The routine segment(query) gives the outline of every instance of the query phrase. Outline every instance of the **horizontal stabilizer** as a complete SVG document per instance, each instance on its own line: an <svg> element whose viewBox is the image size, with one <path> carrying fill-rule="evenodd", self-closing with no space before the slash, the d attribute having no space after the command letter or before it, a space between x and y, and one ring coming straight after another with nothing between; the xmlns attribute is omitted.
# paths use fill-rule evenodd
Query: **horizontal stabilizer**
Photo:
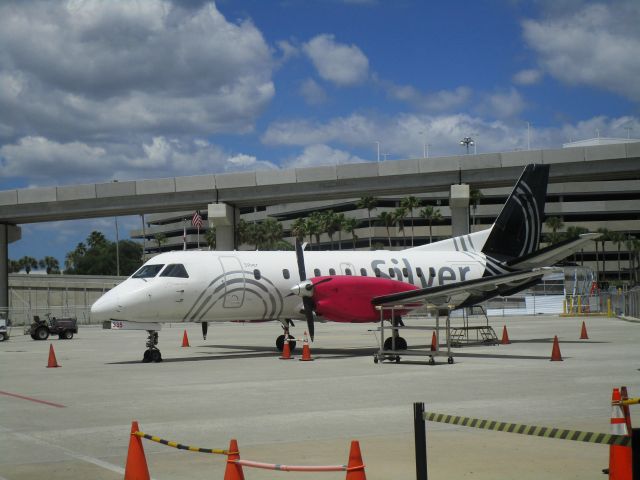
<svg viewBox="0 0 640 480"><path fill-rule="evenodd" d="M565 258L571 254L581 249L586 242L593 241L602 234L596 233L583 234L576 238L566 240L549 246L525 256L514 259L506 263L511 267L515 267L519 269L529 269L547 265L551 265Z"/></svg>
<svg viewBox="0 0 640 480"><path fill-rule="evenodd" d="M499 294L499 290L504 286L515 287L520 283L524 283L534 278L562 270L551 268L538 268L529 270L508 273L444 285L376 297L371 300L374 305L389 306L410 303L410 304L419 303L425 304L429 303L438 306L448 305L451 309L461 305L471 297L489 297Z"/></svg>

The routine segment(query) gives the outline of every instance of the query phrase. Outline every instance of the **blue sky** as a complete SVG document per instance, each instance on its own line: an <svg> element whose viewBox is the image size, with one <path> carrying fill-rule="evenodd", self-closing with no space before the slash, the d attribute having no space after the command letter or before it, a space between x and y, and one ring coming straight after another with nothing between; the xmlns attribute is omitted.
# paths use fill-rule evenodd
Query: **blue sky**
<svg viewBox="0 0 640 480"><path fill-rule="evenodd" d="M459 138L472 134L479 153L527 148L527 121L531 126L531 148L558 148L563 142L597 136L640 137L640 28L640 4L634 0L592 1L503 0L430 2L414 0L221 0L215 3L195 0L142 0L138 2L111 2L94 0L46 1L28 0L0 4L0 190L55 185L365 161L376 160L376 141L389 161L422 155L425 141L432 156L460 154ZM23 240L10 245L10 257L53 255L60 259L95 228L114 238L113 219L23 225ZM139 226L139 218L122 218L122 233Z"/></svg>

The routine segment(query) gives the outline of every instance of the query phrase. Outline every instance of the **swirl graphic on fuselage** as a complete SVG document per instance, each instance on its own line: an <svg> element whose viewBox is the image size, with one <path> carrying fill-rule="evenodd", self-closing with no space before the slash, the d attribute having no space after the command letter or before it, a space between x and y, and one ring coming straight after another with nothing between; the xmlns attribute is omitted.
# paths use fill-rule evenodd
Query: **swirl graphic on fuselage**
<svg viewBox="0 0 640 480"><path fill-rule="evenodd" d="M200 294L183 319L186 322L201 322L208 313L222 300L235 293L241 293L242 302L234 307L224 307L231 310L240 307L248 294L256 297L262 302L263 310L259 318L251 318L246 320L272 320L277 319L281 316L284 306L282 295L273 282L262 275L260 281L253 279L253 272L242 270L232 270L215 277Z"/></svg>

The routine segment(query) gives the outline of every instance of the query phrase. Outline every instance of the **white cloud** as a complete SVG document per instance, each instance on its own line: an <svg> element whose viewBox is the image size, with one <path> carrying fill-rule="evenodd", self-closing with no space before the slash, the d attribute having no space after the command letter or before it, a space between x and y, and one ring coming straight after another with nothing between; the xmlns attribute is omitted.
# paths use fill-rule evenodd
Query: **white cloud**
<svg viewBox="0 0 640 480"><path fill-rule="evenodd" d="M293 121L272 123L263 137L264 142L273 145L299 146L305 149L320 144L332 148L357 149L363 152L370 152L370 156L364 155L367 160L376 160L376 141L381 142L381 151L390 154L390 159L422 157L424 142L429 143L431 156L444 156L465 153L458 141L465 136L472 136L476 142L478 153L509 151L527 149L527 127L525 122L508 118L501 120L488 120L482 117L462 114L423 115L415 114L401 114L389 117L368 118L361 115L334 118L324 122ZM557 148L570 139L593 138L597 127L602 136L624 136L624 126L631 126L634 132L640 132L640 124L637 117L623 117L615 118L598 117L573 125L568 124L558 128L531 126L531 148Z"/></svg>
<svg viewBox="0 0 640 480"><path fill-rule="evenodd" d="M309 78L302 82L300 89L300 93L304 99L307 104L312 105L319 105L323 103L327 100L327 95L324 89L316 82L313 79Z"/></svg>
<svg viewBox="0 0 640 480"><path fill-rule="evenodd" d="M355 45L348 45L336 42L333 35L327 34L322 34L315 37L303 46L303 50L312 61L321 78L341 86L352 86L363 82L368 78L369 61L362 51Z"/></svg>
<svg viewBox="0 0 640 480"><path fill-rule="evenodd" d="M612 91L636 101L640 101L640 58L638 54L640 47L640 3L635 0L623 0L614 2L582 5L579 9L548 16L541 20L527 20L523 22L524 37L528 44L538 53L540 65L553 76L570 85L586 85Z"/></svg>
<svg viewBox="0 0 640 480"><path fill-rule="evenodd" d="M458 108L465 104L471 96L471 89L464 86L460 86L453 90L443 90L431 93L422 93L413 86L403 85L396 85L390 82L380 81L387 91L390 96L398 100L406 102L414 108L427 112L439 112Z"/></svg>
<svg viewBox="0 0 640 480"><path fill-rule="evenodd" d="M525 107L525 102L521 95L515 88L512 88L505 92L498 92L491 94L487 94L477 109L481 112L496 118L507 118L514 117L521 113Z"/></svg>
<svg viewBox="0 0 640 480"><path fill-rule="evenodd" d="M147 0L143 2L105 2L96 0L70 2L31 1L0 4L0 136L17 138L35 132L49 139L60 141L79 140L86 141L98 136L143 133L174 135L180 133L250 132L256 118L273 98L275 90L271 77L274 64L269 47L260 33L251 22L231 23L222 16L212 2L195 9L185 9L166 0Z"/></svg>
<svg viewBox="0 0 640 480"><path fill-rule="evenodd" d="M315 144L305 148L302 154L286 162L284 168L305 167L323 165L336 165L350 163L364 162L364 160L345 151L337 149L321 144Z"/></svg>
<svg viewBox="0 0 640 480"><path fill-rule="evenodd" d="M535 69L526 69L518 72L514 75L512 80L515 84L525 86L537 84L541 80L542 76L542 71Z"/></svg>

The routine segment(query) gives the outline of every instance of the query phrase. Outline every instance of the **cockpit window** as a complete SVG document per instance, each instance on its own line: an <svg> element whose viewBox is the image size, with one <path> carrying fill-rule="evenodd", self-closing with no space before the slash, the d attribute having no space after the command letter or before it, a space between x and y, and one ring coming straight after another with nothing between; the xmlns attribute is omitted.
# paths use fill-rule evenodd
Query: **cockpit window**
<svg viewBox="0 0 640 480"><path fill-rule="evenodd" d="M161 277L171 277L186 278L190 278L183 264L169 264L160 274Z"/></svg>
<svg viewBox="0 0 640 480"><path fill-rule="evenodd" d="M145 265L132 275L132 278L151 278L155 277L162 268L163 268L164 264L153 264L151 265Z"/></svg>

